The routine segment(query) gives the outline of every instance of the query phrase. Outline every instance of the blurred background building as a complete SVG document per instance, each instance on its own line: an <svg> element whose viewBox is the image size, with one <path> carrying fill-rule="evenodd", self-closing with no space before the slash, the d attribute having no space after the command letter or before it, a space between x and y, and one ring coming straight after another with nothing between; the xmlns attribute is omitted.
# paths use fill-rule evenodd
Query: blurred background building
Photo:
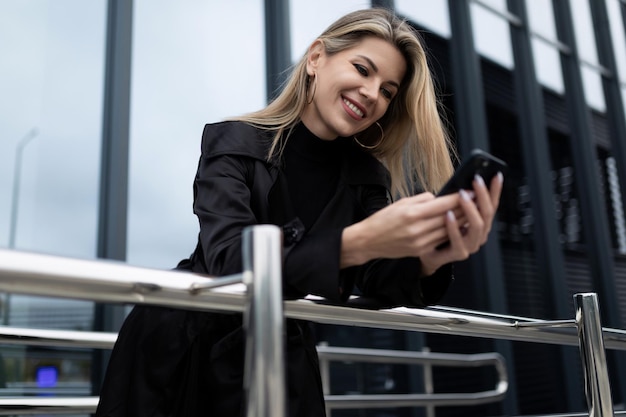
<svg viewBox="0 0 626 417"><path fill-rule="evenodd" d="M135 265L169 269L193 250L198 227L191 209L192 189L203 124L258 109L272 97L288 69L327 25L348 11L375 6L393 8L423 33L460 155L477 146L509 162L502 202L492 239L480 253L456 267L456 280L441 304L504 314L553 319L572 318L574 292L598 292L604 326L626 328L626 230L622 196L626 194L626 119L623 105L626 89L626 2L622 0L318 0L314 1L286 0L3 0L0 9L0 246L80 258L113 258ZM319 338L332 345L467 353L497 351L505 356L511 379L510 391L502 403L464 408L437 407L437 416L476 416L560 413L586 410L578 348L318 325ZM97 393L107 357L89 351L1 346L0 395L35 394L53 386L60 393ZM2 325L37 328L117 331L128 308L75 301L2 294ZM334 392L391 393L421 390L415 369L388 365L336 366L332 370ZM435 392L473 390L492 385L493 376L485 371L434 370ZM613 400L618 405L626 402L626 356L609 352ZM334 411L332 416L422 416L423 409Z"/></svg>

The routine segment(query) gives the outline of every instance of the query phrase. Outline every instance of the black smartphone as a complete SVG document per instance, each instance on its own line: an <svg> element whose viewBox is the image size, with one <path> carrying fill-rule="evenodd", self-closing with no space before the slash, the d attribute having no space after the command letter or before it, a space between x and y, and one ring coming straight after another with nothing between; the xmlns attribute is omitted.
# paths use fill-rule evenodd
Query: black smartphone
<svg viewBox="0 0 626 417"><path fill-rule="evenodd" d="M492 178L499 172L505 173L508 166L505 162L484 151L475 148L455 172L454 174L436 195L440 196L453 193L463 189L469 190L473 189L472 183L476 174L480 175L484 180L488 187L491 182Z"/></svg>

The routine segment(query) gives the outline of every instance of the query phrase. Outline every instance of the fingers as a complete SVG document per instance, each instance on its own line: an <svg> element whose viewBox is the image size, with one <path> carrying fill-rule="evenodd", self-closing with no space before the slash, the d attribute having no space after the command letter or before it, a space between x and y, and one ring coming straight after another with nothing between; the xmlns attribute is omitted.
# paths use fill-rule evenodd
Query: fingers
<svg viewBox="0 0 626 417"><path fill-rule="evenodd" d="M503 184L503 176L499 173L492 180L488 189L481 176L476 176L473 185L473 193L463 190L458 193L459 197L458 201L462 212L456 210L448 214L448 220L446 224L447 233L451 243L450 250L454 252L456 257L463 259L473 253L477 252L487 241L498 207ZM456 229L451 226L453 216Z"/></svg>
<svg viewBox="0 0 626 417"><path fill-rule="evenodd" d="M484 218L482 213L466 191L462 190L459 193L461 198L458 199L467 219L465 228L467 233L463 234L462 233L463 245L470 254L476 252L485 241L488 233L486 229L490 228L490 224L489 220ZM460 229L458 234L461 234Z"/></svg>

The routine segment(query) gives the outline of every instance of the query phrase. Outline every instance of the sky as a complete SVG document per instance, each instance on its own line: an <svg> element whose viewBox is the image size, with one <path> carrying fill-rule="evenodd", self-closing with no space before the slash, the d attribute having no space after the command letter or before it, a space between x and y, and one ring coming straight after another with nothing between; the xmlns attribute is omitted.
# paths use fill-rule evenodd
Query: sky
<svg viewBox="0 0 626 417"><path fill-rule="evenodd" d="M5 0L0 3L0 111L0 248L9 246L13 189L18 188L15 249L82 258L95 258L102 117L106 0ZM132 52L130 159L127 260L130 264L169 269L194 249L198 231L197 221L192 212L192 185L199 155L200 138L204 124L258 109L265 104L264 29L263 0L135 0ZM370 1L357 0L290 1L292 60L298 60L315 36L345 12L370 6ZM477 47L482 54L506 66L513 66L506 25L481 9L473 8L473 13L493 23L474 27ZM450 37L446 0L395 0L397 10L442 36ZM558 91L563 85L558 74L558 54L548 50L536 66L542 83ZM547 13L532 13L531 24L546 37L555 37ZM18 143L33 132L37 132L23 149L20 182L16 182L15 169ZM500 9L505 0L491 0L483 2ZM588 94L591 98L599 85L591 79ZM584 51L590 47L582 39ZM494 29L503 36L493 36Z"/></svg>

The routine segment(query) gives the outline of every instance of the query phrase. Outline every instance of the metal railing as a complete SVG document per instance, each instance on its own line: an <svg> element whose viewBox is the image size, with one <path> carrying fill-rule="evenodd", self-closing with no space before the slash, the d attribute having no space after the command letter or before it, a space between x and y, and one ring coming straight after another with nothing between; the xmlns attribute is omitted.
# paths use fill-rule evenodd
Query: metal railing
<svg viewBox="0 0 626 417"><path fill-rule="evenodd" d="M424 406L429 411L428 415L433 415L434 407L440 405L452 406L475 405L496 402L503 398L508 388L508 378L504 358L498 353L465 354L433 353L428 350L417 352L390 350L336 347L321 343L317 348L326 403L327 415L331 409L365 408ZM335 395L330 394L330 365L332 361L353 363L360 362L387 364L420 365L423 369L425 394L363 394ZM0 345L14 345L98 349L112 349L117 338L117 333L34 329L0 326ZM497 377L495 387L490 390L472 393L448 393L442 394L434 393L432 375L432 367L484 367L493 366ZM82 401L83 407L79 410L84 412L84 406L91 404L94 412L98 397L92 397L90 402ZM0 389L0 393L4 394L8 392L21 393L20 388L10 389ZM46 387L43 392L52 393L57 391ZM30 391L37 393L43 390L33 387ZM13 405L17 403L13 398L8 405ZM0 416L9 411L0 409ZM0 407L4 404L0 396ZM32 409L32 413L41 412Z"/></svg>
<svg viewBox="0 0 626 417"><path fill-rule="evenodd" d="M335 347L322 344L317 347L320 360L320 368L328 416L331 409L362 408L380 408L421 406L426 407L428 417L434 416L434 407L440 405L451 406L474 405L496 402L504 397L508 388L508 378L504 358L498 353L464 354L440 353L433 353L428 350L420 352L413 352L392 350L351 348ZM330 361L353 362L361 362L385 364L422 365L425 393L421 394L412 393L408 394L365 394L331 395L330 384ZM463 393L434 393L432 370L434 366L445 367L476 367L493 366L497 374L496 386L491 390L479 392Z"/></svg>
<svg viewBox="0 0 626 417"><path fill-rule="evenodd" d="M601 327L596 295L589 293L575 295L576 310L575 319L554 321L491 314L466 310L438 308L417 309L401 308L378 310L356 309L346 305L335 305L317 297L281 302L281 242L280 229L273 226L255 226L244 232L244 274L220 278L209 278L189 273L140 268L110 261L79 260L5 250L0 250L0 291L34 295L81 299L102 302L159 305L177 308L218 311L244 312L249 337L258 336L247 345L246 360L246 384L249 416L284 416L284 376L282 366L282 316L330 324L357 326L553 344L579 346L585 373L586 392L590 415L599 416L613 416L604 348L626 350L626 331ZM0 399L0 415L14 414L18 403L10 404L10 399ZM28 405L38 406L22 399L20 413L27 414ZM52 403L41 403L47 413L56 412ZM56 402L66 400L49 398L36 400Z"/></svg>

